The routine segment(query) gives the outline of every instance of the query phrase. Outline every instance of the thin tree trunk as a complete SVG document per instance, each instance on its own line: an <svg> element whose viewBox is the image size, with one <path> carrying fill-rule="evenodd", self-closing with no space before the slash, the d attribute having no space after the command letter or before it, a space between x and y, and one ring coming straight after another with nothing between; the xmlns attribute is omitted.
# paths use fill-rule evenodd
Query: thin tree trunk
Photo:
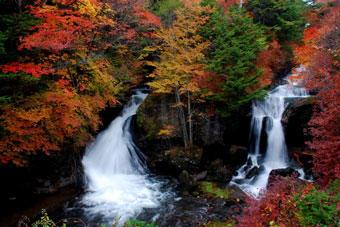
<svg viewBox="0 0 340 227"><path fill-rule="evenodd" d="M193 130L192 119L191 106L190 93L191 92L187 91L188 103L188 115L189 131L189 139L191 146L193 143Z"/></svg>
<svg viewBox="0 0 340 227"><path fill-rule="evenodd" d="M243 0L240 0L240 4L239 7L242 8L243 4Z"/></svg>
<svg viewBox="0 0 340 227"><path fill-rule="evenodd" d="M178 87L175 87L174 91L175 95L176 102L179 116L180 124L182 131L183 139L185 148L187 148L189 144L188 139L188 135L186 125L185 115L184 113L183 106L179 103L181 103L179 91Z"/></svg>
<svg viewBox="0 0 340 227"><path fill-rule="evenodd" d="M22 0L19 0L17 1L19 13L22 13Z"/></svg>

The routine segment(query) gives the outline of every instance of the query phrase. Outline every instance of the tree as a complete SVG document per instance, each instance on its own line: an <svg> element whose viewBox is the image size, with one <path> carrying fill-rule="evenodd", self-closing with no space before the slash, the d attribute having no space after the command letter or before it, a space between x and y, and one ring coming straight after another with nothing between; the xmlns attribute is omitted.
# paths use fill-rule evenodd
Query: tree
<svg viewBox="0 0 340 227"><path fill-rule="evenodd" d="M58 0L54 1L37 1L29 7L29 12L37 18L38 23L27 30L27 22L22 28L20 41L13 46L19 45L17 52L23 55L14 54L15 61L6 62L0 66L1 71L0 78L2 86L0 92L0 163L7 163L11 162L17 165L26 165L28 155L35 154L39 152L47 154L53 151L62 149L64 143L71 142L77 147L86 145L91 139L91 134L97 131L100 124L99 112L108 105L114 105L118 102L115 97L123 90L126 83L135 80L139 67L133 50L126 45L132 42L139 46L145 46L140 40L152 39L152 32L159 22L157 17L148 12L140 5L136 6L129 1L124 1L120 3L133 12L131 24L136 32L131 35L131 30L118 30L125 27L124 21L118 22L115 10L110 3L93 0Z"/></svg>
<svg viewBox="0 0 340 227"><path fill-rule="evenodd" d="M245 4L246 9L253 14L254 22L262 24L268 27L277 34L277 36L280 42L282 41L301 40L306 21L303 15L306 7L302 0L248 0L248 3Z"/></svg>
<svg viewBox="0 0 340 227"><path fill-rule="evenodd" d="M192 134L192 123L191 98L191 94L198 91L198 87L193 78L204 73L202 61L204 56L204 52L208 47L210 43L207 41L203 42L200 35L197 34L200 27L208 18L200 14L211 11L211 7L200 7L200 0L188 1L190 0L183 1L184 8L180 8L175 11L177 19L173 22L172 26L168 28L161 26L155 36L159 39L158 50L160 51L159 62L149 62L149 64L155 67L154 72L149 76L153 78L153 82L147 83L153 88L155 93L169 93L174 92L176 100L176 105L179 112L179 116L185 147L193 143ZM188 121L185 120L184 104L181 100L181 95L187 95L187 109ZM187 128L187 121L189 125L189 134Z"/></svg>
<svg viewBox="0 0 340 227"><path fill-rule="evenodd" d="M216 85L220 87L220 92L215 92L211 97L216 101L224 103L220 111L223 115L228 115L244 104L255 98L260 98L264 94L262 88L250 90L250 88L257 84L257 79L261 74L262 70L258 69L254 63L258 54L265 47L266 41L262 30L259 25L254 24L252 19L243 8L236 7L231 7L226 14L219 7L207 22L205 29L201 31L204 38L212 41L212 46L206 61L207 65L205 68L220 77L223 80Z"/></svg>
<svg viewBox="0 0 340 227"><path fill-rule="evenodd" d="M316 105L313 115L309 123L311 136L313 136L313 140L308 144L313 151L314 168L314 172L318 174L320 179L323 184L327 184L331 179L340 179L340 164L339 160L340 150L340 108L340 75L339 71L340 65L339 56L340 52L338 46L340 41L335 37L339 36L339 19L340 6L338 1L334 1L330 8L325 8L320 12L324 15L317 24L305 31L304 36L304 45L295 50L296 57L295 58L297 64L301 64L306 69L298 73L309 91L316 93L314 97Z"/></svg>

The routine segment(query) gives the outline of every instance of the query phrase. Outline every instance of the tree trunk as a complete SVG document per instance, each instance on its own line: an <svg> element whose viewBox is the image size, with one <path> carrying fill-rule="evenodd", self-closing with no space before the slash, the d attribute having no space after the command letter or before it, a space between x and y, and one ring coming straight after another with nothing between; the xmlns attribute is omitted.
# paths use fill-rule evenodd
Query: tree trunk
<svg viewBox="0 0 340 227"><path fill-rule="evenodd" d="M188 105L188 116L189 132L189 139L191 146L193 143L193 128L192 119L191 106L190 93L191 92L187 91Z"/></svg>
<svg viewBox="0 0 340 227"><path fill-rule="evenodd" d="M185 148L189 147L188 136L186 125L185 115L184 113L183 106L179 103L181 103L179 91L178 87L175 87L174 91L175 95L178 112L179 116L180 124L182 130L182 134Z"/></svg>
<svg viewBox="0 0 340 227"><path fill-rule="evenodd" d="M22 0L19 0L17 1L19 13L22 13Z"/></svg>

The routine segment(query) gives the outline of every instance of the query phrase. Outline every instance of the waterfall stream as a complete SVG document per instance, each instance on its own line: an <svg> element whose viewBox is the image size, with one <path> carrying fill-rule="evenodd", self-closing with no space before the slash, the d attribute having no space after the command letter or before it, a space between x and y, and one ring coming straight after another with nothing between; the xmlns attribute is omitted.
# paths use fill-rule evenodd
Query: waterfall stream
<svg viewBox="0 0 340 227"><path fill-rule="evenodd" d="M87 181L86 187L88 191L83 197L81 202L85 205L85 212L89 215L95 216L99 214L107 219L107 223L112 223L115 218L119 218L120 225L130 218L134 217L141 213L144 208L153 208L158 207L165 195L160 190L162 183L148 176L146 167L144 161L144 156L134 143L130 131L130 125L132 117L136 112L139 106L147 96L147 94L138 89L129 102L124 108L120 116L115 119L106 130L100 133L92 144L87 149L82 161Z"/></svg>
<svg viewBox="0 0 340 227"><path fill-rule="evenodd" d="M283 128L281 122L282 114L288 105L290 100L309 96L303 87L299 86L288 79L285 80L287 84L281 85L272 90L263 100L255 100L252 104L252 115L250 137L250 142L248 158L247 162L237 171L237 175L232 178L231 184L237 185L243 190L253 195L257 196L260 191L266 188L270 172L275 169L280 169L290 167L292 167L292 163L289 161ZM300 173L300 177L303 177L303 170L300 168L295 169Z"/></svg>

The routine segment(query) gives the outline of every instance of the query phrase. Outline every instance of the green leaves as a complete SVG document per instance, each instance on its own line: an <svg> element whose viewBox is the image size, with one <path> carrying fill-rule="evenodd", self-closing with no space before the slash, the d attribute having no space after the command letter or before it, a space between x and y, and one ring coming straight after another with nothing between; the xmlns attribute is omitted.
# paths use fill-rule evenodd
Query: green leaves
<svg viewBox="0 0 340 227"><path fill-rule="evenodd" d="M297 214L299 217L302 226L339 226L338 220L339 220L340 211L337 207L340 201L340 194L338 188L340 184L340 180L336 180L330 184L330 188L324 190L320 190L315 187L312 187L309 192L305 194L301 198L301 195L295 195L294 199L295 199L297 205L300 210Z"/></svg>
<svg viewBox="0 0 340 227"><path fill-rule="evenodd" d="M303 16L303 12L305 11L306 7L302 0L280 0L282 1L274 0L248 0L248 3L245 4L245 7L253 14L254 18L254 22L262 24L268 27L277 34L280 41L285 41L298 40L302 38L304 28L306 21Z"/></svg>
<svg viewBox="0 0 340 227"><path fill-rule="evenodd" d="M229 12L226 16L221 10L217 10L211 17L207 24L208 28L202 29L202 33L205 38L212 39L213 46L213 50L208 57L206 69L225 78L222 82L217 85L221 88L221 92L213 94L213 99L226 103L225 104L222 111L223 115L227 115L252 99L257 98L263 93L261 88L253 91L249 89L257 83L257 78L261 75L262 70L258 69L253 62L256 58L258 53L266 46L266 39L260 26L253 23L252 19L245 10L237 7L231 7Z"/></svg>
<svg viewBox="0 0 340 227"><path fill-rule="evenodd" d="M10 61L14 61L20 56L17 49L19 42L20 37L26 36L31 32L30 28L38 23L39 21L38 19L29 14L21 13L16 13L18 14L13 14L1 15L0 20L0 56L6 54L6 57L0 58L0 64L2 64Z"/></svg>

